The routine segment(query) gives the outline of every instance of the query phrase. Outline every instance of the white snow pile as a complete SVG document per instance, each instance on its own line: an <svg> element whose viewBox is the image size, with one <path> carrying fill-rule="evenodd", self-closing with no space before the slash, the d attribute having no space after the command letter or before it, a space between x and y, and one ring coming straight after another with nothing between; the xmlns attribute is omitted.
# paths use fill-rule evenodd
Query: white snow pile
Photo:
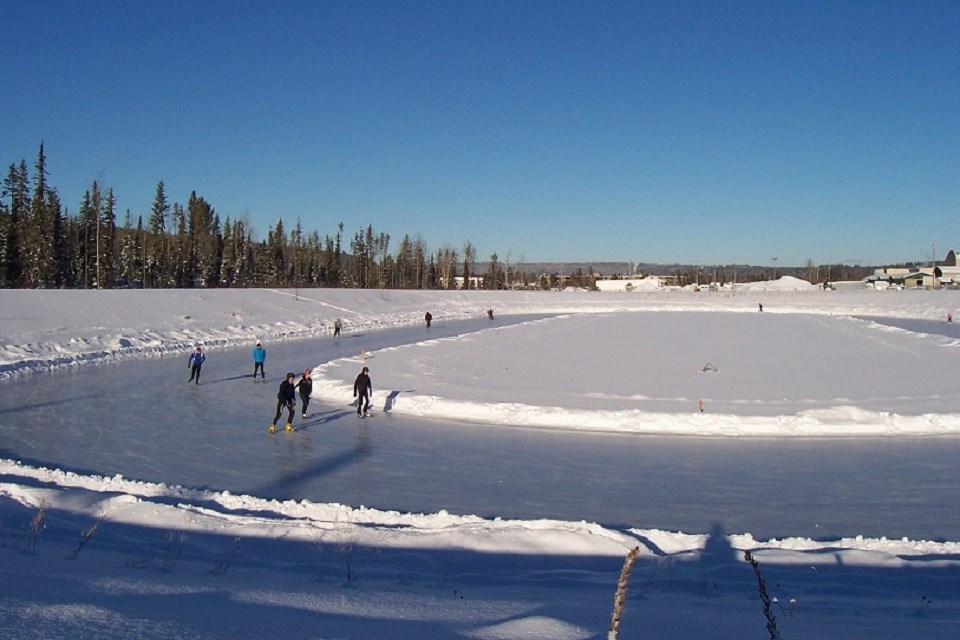
<svg viewBox="0 0 960 640"><path fill-rule="evenodd" d="M791 276L783 276L775 280L751 282L738 285L739 290L743 293L774 292L805 291L816 291L820 288L805 280Z"/></svg>

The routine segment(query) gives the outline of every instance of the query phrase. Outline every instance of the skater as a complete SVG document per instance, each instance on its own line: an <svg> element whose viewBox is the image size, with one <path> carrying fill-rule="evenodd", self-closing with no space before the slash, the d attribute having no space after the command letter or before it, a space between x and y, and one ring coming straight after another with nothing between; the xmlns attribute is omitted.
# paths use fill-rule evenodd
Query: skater
<svg viewBox="0 0 960 640"><path fill-rule="evenodd" d="M494 318L494 314L492 309L488 308L486 311L486 316L487 314L488 319L492 321Z"/></svg>
<svg viewBox="0 0 960 640"><path fill-rule="evenodd" d="M334 323L334 332L333 337L336 338L340 336L340 334L342 326L341 319L337 318Z"/></svg>
<svg viewBox="0 0 960 640"><path fill-rule="evenodd" d="M762 303L759 303L759 312L763 312L763 307Z"/></svg>
<svg viewBox="0 0 960 640"><path fill-rule="evenodd" d="M205 360L205 356L202 350L201 346L197 346L195 352L192 353L188 360L188 367L192 371L188 382L195 382L198 386L200 377L201 367Z"/></svg>
<svg viewBox="0 0 960 640"><path fill-rule="evenodd" d="M301 400L302 410L302 419L307 419L307 410L309 403L312 390L312 373L310 369L306 369L301 378L296 385Z"/></svg>
<svg viewBox="0 0 960 640"><path fill-rule="evenodd" d="M294 384L295 374L290 372L279 386L277 397L277 406L275 416L268 430L271 434L275 432L276 428L276 424L279 419L283 409L286 408L288 413L285 428L288 432L293 431L292 421L295 409L295 386Z"/></svg>
<svg viewBox="0 0 960 640"><path fill-rule="evenodd" d="M427 312L424 317L427 329L428 328L430 328L432 320L432 314L429 312Z"/></svg>
<svg viewBox="0 0 960 640"><path fill-rule="evenodd" d="M948 312L947 317L947 321L948 323L952 323L953 321L953 317L951 312Z"/></svg>
<svg viewBox="0 0 960 640"><path fill-rule="evenodd" d="M261 380L265 382L264 362L265 362L266 353L265 349L261 346L261 342L257 340L255 349L253 351L253 358L255 367L253 377L255 383L258 369L259 369L261 376Z"/></svg>
<svg viewBox="0 0 960 640"><path fill-rule="evenodd" d="M358 417L369 417L370 397L372 390L372 383L368 374L370 370L365 365L360 374L356 377L354 385L354 397L358 398L357 411Z"/></svg>

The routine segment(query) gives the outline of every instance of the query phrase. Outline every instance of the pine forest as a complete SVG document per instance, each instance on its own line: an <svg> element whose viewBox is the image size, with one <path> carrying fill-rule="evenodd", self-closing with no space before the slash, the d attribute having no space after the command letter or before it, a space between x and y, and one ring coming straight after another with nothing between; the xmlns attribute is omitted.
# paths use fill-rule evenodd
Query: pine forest
<svg viewBox="0 0 960 640"><path fill-rule="evenodd" d="M162 180L158 182L150 213L134 215L128 209L118 224L117 198L112 189L94 181L84 193L74 214L64 205L56 188L50 184L42 142L31 174L25 159L9 165L0 190L0 288L202 288L225 287L325 287L437 289L461 286L493 289L530 285L522 265L502 264L494 253L483 265L483 273L475 273L476 252L469 240L457 249L447 245L431 253L422 238L405 236L391 252L391 237L368 226L345 239L342 222L331 235L303 229L298 218L291 228L281 219L260 239L250 224L241 218L220 217L212 205L194 191L184 205L170 200Z"/></svg>

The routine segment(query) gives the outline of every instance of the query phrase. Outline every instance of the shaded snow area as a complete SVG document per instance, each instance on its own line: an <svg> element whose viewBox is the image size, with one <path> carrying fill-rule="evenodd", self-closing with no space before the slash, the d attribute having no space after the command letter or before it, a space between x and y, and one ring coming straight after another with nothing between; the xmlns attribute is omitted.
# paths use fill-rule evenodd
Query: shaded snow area
<svg viewBox="0 0 960 640"><path fill-rule="evenodd" d="M960 334L944 317L960 308L958 292L823 292L786 282L746 292L430 292L323 290L135 291L0 291L0 638L319 638L608 639L616 589L627 551L638 547L619 626L619 638L770 638L818 638L870 639L960 636L960 543L952 526L926 540L880 536L756 538L748 531L667 531L647 521L594 522L548 519L526 502L520 519L439 510L429 513L366 507L347 490L337 502L305 499L287 474L296 461L333 485L336 473L357 473L355 485L389 481L400 494L426 493L416 469L441 463L425 454L401 462L389 477L363 477L364 451L391 446L388 430L442 429L448 442L476 426L526 434L516 441L532 449L560 430L584 441L606 431L623 440L677 437L668 451L712 441L789 443L778 451L816 439L856 456L858 443L939 442L952 448L960 432L960 378L955 374ZM313 404L322 419L289 434L267 435L265 429L287 353L314 368ZM100 415L72 390L101 367L145 367L170 360L154 386L137 379L135 408L119 408L110 389L83 388ZM353 380L362 365L372 370L375 419L358 421L352 414ZM270 496L224 491L219 479L244 475L240 464L264 476L251 486L272 486ZM772 460L753 461L746 455L739 474L766 474L752 483L790 486ZM247 360L257 338L267 345L269 385L250 384ZM186 355L199 343L210 353L202 385L186 385ZM177 457L203 460L190 468L190 484L156 473ZM359 443L354 454L332 451L332 430ZM220 415L248 414L247 401L259 415L246 424L217 422ZM854 489L880 505L887 489L860 484ZM745 492L731 500L761 512L767 505ZM553 462L573 477L581 465L570 454ZM516 514L508 490L490 501ZM615 489L600 476L589 484L598 495ZM629 484L620 482L614 500L633 501ZM843 496L830 506L833 522L843 521ZM343 336L331 337L336 318L343 320ZM226 371L227 362L242 362L243 371ZM263 460L245 459L244 444ZM76 409L91 422L77 427Z"/></svg>

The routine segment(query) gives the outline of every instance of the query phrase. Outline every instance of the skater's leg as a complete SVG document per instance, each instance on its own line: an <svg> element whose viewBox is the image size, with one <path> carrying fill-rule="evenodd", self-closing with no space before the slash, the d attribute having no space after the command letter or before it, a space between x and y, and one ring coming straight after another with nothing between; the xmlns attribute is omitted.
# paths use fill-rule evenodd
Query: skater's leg
<svg viewBox="0 0 960 640"><path fill-rule="evenodd" d="M302 410L302 417L306 417L307 413L307 409L309 404L310 398L309 396L301 396Z"/></svg>
<svg viewBox="0 0 960 640"><path fill-rule="evenodd" d="M280 417L284 403L278 400L275 417L272 421L272 424L276 424Z"/></svg>

